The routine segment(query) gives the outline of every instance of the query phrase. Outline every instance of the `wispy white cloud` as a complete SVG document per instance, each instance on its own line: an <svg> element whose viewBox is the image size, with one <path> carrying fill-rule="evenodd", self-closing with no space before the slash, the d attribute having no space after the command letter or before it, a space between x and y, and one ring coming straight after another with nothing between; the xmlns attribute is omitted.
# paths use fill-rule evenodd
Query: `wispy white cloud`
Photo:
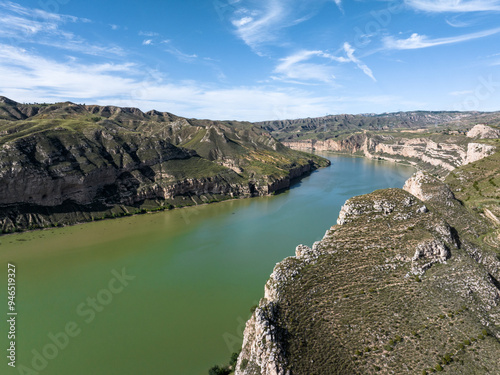
<svg viewBox="0 0 500 375"><path fill-rule="evenodd" d="M334 0L335 3L341 11L343 11L342 2L342 0Z"/></svg>
<svg viewBox="0 0 500 375"><path fill-rule="evenodd" d="M51 13L43 10L37 9L28 8L16 3L9 1L0 1L0 8L11 13L32 18L34 20L39 19L51 21L76 22L80 20L84 22L90 22L90 20L83 18L79 18L74 16L61 14L57 13Z"/></svg>
<svg viewBox="0 0 500 375"><path fill-rule="evenodd" d="M139 36L153 37L157 36L161 35L160 34L156 32L146 31L140 31L139 34Z"/></svg>
<svg viewBox="0 0 500 375"><path fill-rule="evenodd" d="M464 90L462 91L456 91L450 92L450 95L455 96L460 96L469 95L474 93L474 90Z"/></svg>
<svg viewBox="0 0 500 375"><path fill-rule="evenodd" d="M281 28L289 11L280 0L268 0L263 9L255 10L249 10L245 8L241 8L236 12L235 17L231 22L236 29L236 34L248 45L255 49L259 44L276 40L276 31Z"/></svg>
<svg viewBox="0 0 500 375"><path fill-rule="evenodd" d="M500 32L500 28L496 28L479 32L461 35L452 37L431 39L424 35L421 35L417 33L412 34L408 39L396 39L391 36L384 38L384 47L387 49L403 50L414 49L418 49L450 44L458 43L489 36L496 34Z"/></svg>
<svg viewBox="0 0 500 375"><path fill-rule="evenodd" d="M280 60L280 62L273 71L280 76L272 78L298 82L311 81L330 82L335 78L333 67L324 63L312 62L305 62L315 58L321 58L331 60L342 62L346 59L332 56L322 51L317 50L313 51L303 50Z"/></svg>
<svg viewBox="0 0 500 375"><path fill-rule="evenodd" d="M121 64L90 64L78 63L73 60L60 62L37 55L20 48L0 44L0 54L2 58L0 62L0 75L2 79L1 89L8 94L19 92L19 98L31 97L42 92L45 98L84 97L88 98L99 97L116 94L116 90L129 90L127 86L134 81L123 77L125 73L129 75L134 73L134 65L129 63Z"/></svg>
<svg viewBox="0 0 500 375"><path fill-rule="evenodd" d="M283 118L294 118L327 114L331 105L329 98L314 95L306 91L294 89L280 89L268 86L220 88L198 82L168 81L160 74L154 71L149 72L132 63L114 64L91 64L75 61L57 61L40 56L24 49L0 44L0 75L2 79L0 94L21 101L51 102L71 100L77 102L139 107L144 111L154 109L171 112L182 116L202 118L249 120L253 121Z"/></svg>
<svg viewBox="0 0 500 375"><path fill-rule="evenodd" d="M371 69L364 63L358 58L354 55L355 50L354 49L350 44L346 42L343 47L346 54L349 60L350 61L357 65L359 69L360 69L369 77L374 81L376 82L376 78L375 78Z"/></svg>
<svg viewBox="0 0 500 375"><path fill-rule="evenodd" d="M467 12L471 12L500 11L500 0L405 0L406 4L415 9L428 12L443 13L448 12L452 13Z"/></svg>
<svg viewBox="0 0 500 375"><path fill-rule="evenodd" d="M282 59L276 67L273 72L279 75L271 77L276 80L281 80L296 83L303 83L309 81L328 83L332 82L336 78L334 73L335 67L331 65L332 62L341 63L353 63L375 82L376 80L370 68L358 58L354 56L355 50L349 43L344 43L343 48L345 56L337 56L321 50L303 50Z"/></svg>
<svg viewBox="0 0 500 375"><path fill-rule="evenodd" d="M75 35L61 28L63 24L80 22L89 23L88 19L66 15L50 13L42 10L28 8L12 2L4 2L0 1L0 38L8 38L12 41L36 44L44 46L48 46L91 55L105 55L116 54L121 55L124 53L122 48L115 46L106 46L91 44L82 38Z"/></svg>
<svg viewBox="0 0 500 375"><path fill-rule="evenodd" d="M287 40L284 30L309 20L320 11L322 5L334 2L341 8L342 4L341 0L309 0L305 2L301 0L264 0L250 1L239 1L232 4L233 8L230 20L237 36L241 39L257 53L261 54L259 48L263 45L268 44L281 45L287 42Z"/></svg>
<svg viewBox="0 0 500 375"><path fill-rule="evenodd" d="M145 45L151 45L153 44L153 40L151 39L147 39L143 41L142 44Z"/></svg>
<svg viewBox="0 0 500 375"><path fill-rule="evenodd" d="M467 22L463 21L456 18L452 18L454 19L446 19L446 23L451 26L457 28L466 27L471 25L471 21Z"/></svg>
<svg viewBox="0 0 500 375"><path fill-rule="evenodd" d="M182 61L188 62L198 58L198 55L194 54L188 54L183 52L173 45L172 41L170 40L164 40L160 43L166 45L165 52L169 53L177 58Z"/></svg>

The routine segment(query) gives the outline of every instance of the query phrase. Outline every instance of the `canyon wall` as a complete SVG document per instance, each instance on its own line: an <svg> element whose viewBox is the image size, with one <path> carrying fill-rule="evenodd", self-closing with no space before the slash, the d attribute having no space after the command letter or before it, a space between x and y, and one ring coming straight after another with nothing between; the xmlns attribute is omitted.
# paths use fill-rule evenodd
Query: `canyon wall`
<svg viewBox="0 0 500 375"><path fill-rule="evenodd" d="M361 155L373 159L378 159L396 162L405 162L415 166L420 169L432 170L438 174L445 175L457 167L480 159L492 154L496 150L494 146L474 142L461 140L457 142L452 137L436 141L429 137L418 137L406 138L403 134L397 137L390 135L363 133L358 133L341 140L330 139L323 140L284 141L284 144L292 149L326 151Z"/></svg>

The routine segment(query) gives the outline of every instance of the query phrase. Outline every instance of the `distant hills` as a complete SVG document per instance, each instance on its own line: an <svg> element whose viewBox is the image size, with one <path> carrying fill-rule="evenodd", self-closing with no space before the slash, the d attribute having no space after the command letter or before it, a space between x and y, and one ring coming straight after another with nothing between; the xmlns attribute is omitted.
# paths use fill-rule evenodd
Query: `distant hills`
<svg viewBox="0 0 500 375"><path fill-rule="evenodd" d="M406 129L430 129L441 131L445 129L456 130L463 130L468 129L479 123L484 123L496 126L500 125L500 112L459 112L437 111L412 111L410 112L403 112L376 114L344 115L333 115L321 117L290 120L280 120L259 122L255 124L269 131L279 140L288 140L317 139L321 140L358 131L386 131Z"/></svg>

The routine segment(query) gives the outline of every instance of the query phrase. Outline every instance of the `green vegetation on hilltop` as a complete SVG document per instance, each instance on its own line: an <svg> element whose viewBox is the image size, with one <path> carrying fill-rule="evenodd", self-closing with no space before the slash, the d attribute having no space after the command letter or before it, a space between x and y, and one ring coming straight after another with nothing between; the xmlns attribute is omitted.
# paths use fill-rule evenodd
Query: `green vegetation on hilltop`
<svg viewBox="0 0 500 375"><path fill-rule="evenodd" d="M287 141L340 139L355 132L363 131L404 132L407 136L413 132L419 132L423 131L431 133L462 133L479 123L485 123L494 126L500 126L500 112L458 112L436 111L413 111L403 112L378 114L342 115L331 115L322 117L287 120L263 121L256 124L269 131L280 141Z"/></svg>
<svg viewBox="0 0 500 375"><path fill-rule="evenodd" d="M450 187L457 199L459 199L470 214L478 217L488 224L478 228L474 227L476 240L480 246L496 251L500 260L500 151L488 157L462 167L450 173L447 177L445 181ZM460 220L456 225L463 230L469 230L470 223L464 220ZM495 144L500 147L500 140L489 140L488 143Z"/></svg>
<svg viewBox="0 0 500 375"><path fill-rule="evenodd" d="M299 245L296 257L287 258L276 266L266 286L266 298L262 299L247 327L244 346L238 362L242 365L236 375L261 375L265 366L298 375L324 374L428 374L440 372L459 375L480 374L497 374L500 357L500 268L499 239L500 151L492 155L453 170L446 179L446 184L427 173L418 173L409 180L404 188L417 195L398 189L386 189L348 200L339 217L339 225L332 227L321 241L310 249ZM498 144L499 140L484 140L483 143Z"/></svg>
<svg viewBox="0 0 500 375"><path fill-rule="evenodd" d="M21 104L0 96L0 229L4 232L58 225L118 216L144 210L154 210L217 201L231 198L270 194L289 187L292 180L329 163L325 158L291 150L274 139L269 133L250 123L226 121L226 122L189 119L155 111L143 112L135 108L124 108L109 106L81 105L68 102L47 105Z"/></svg>

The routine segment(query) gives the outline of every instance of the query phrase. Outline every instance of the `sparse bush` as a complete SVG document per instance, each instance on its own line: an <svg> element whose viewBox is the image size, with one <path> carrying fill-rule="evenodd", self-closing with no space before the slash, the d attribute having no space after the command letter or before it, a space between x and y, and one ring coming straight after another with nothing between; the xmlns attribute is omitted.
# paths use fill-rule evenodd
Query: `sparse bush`
<svg viewBox="0 0 500 375"><path fill-rule="evenodd" d="M235 368L238 358L240 352L234 352L231 356L230 363L229 361L229 366L233 369Z"/></svg>
<svg viewBox="0 0 500 375"><path fill-rule="evenodd" d="M216 365L217 366L213 366L209 371L209 375L228 375L232 372L227 368Z"/></svg>
<svg viewBox="0 0 500 375"><path fill-rule="evenodd" d="M243 359L240 364L240 370L245 370L248 364L248 360L247 359Z"/></svg>

